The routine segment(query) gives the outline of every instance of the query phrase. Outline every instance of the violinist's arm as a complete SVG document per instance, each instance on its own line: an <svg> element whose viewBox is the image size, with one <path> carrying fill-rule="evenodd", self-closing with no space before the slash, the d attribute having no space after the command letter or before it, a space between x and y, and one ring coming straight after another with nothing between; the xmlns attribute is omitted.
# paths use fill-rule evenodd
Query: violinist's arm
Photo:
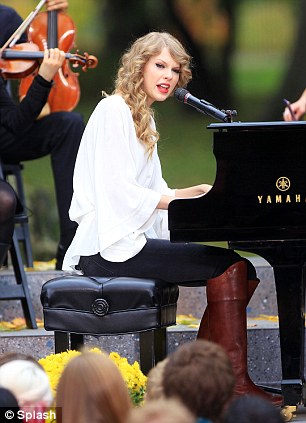
<svg viewBox="0 0 306 423"><path fill-rule="evenodd" d="M68 7L68 1L66 0L47 0L47 11L57 10L61 10L65 11Z"/></svg>
<svg viewBox="0 0 306 423"><path fill-rule="evenodd" d="M6 130L17 136L19 136L31 128L40 113L46 102L51 88L51 83L36 75L24 99L18 104L12 99L6 89L4 81L0 76L0 127L6 128Z"/></svg>
<svg viewBox="0 0 306 423"><path fill-rule="evenodd" d="M0 76L0 127L3 126L10 132L18 136L19 136L29 130L40 114L47 101L50 90L52 86L51 81L57 71L61 66L62 62L66 55L58 49L51 49L44 52L44 58L39 70L38 74L34 79L28 91L20 103L16 104L7 92L4 81Z"/></svg>

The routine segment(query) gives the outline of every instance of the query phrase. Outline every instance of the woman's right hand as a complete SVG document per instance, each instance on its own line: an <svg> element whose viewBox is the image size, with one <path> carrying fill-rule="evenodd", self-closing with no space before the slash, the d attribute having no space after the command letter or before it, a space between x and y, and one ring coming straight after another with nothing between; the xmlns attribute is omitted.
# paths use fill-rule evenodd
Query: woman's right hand
<svg viewBox="0 0 306 423"><path fill-rule="evenodd" d="M175 197L180 198L190 198L200 196L205 194L211 190L212 186L213 185L207 184L199 184L201 185L192 186L187 188L177 189L175 191Z"/></svg>
<svg viewBox="0 0 306 423"><path fill-rule="evenodd" d="M172 201L176 199L183 198L191 198L198 197L204 195L208 193L212 187L212 185L208 184L199 184L201 185L192 186L187 188L177 189L175 191L175 195L174 197L166 195L162 195L160 201L157 206L157 209L163 209L167 210L170 203Z"/></svg>
<svg viewBox="0 0 306 423"><path fill-rule="evenodd" d="M57 48L53 49L46 49L44 52L44 57L42 62L40 66L38 74L46 80L46 81L51 82L53 78L62 65L65 59L65 52L60 50Z"/></svg>

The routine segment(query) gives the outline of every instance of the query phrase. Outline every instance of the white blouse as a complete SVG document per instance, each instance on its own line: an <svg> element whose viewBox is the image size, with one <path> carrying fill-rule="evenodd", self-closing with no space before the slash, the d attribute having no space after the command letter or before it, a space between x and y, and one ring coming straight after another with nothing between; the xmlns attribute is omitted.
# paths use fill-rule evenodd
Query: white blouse
<svg viewBox="0 0 306 423"><path fill-rule="evenodd" d="M78 223L78 227L74 238L64 258L63 269L71 271L78 264L80 256L87 256L99 253L106 260L116 262L122 262L136 255L144 246L147 238L169 238L167 211L156 209L162 194L174 196L174 190L169 189L162 176L161 167L156 146L152 158L148 158L145 147L137 138L130 109L120 95L112 95L100 101L89 119L82 138L76 161L73 180L74 191L69 213L70 219ZM151 124L155 127L153 119Z"/></svg>

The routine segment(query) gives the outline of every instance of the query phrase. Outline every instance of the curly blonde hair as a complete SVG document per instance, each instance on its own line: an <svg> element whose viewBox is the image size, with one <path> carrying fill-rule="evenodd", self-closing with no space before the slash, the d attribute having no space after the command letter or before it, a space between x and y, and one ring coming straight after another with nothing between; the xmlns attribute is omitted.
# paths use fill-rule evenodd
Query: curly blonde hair
<svg viewBox="0 0 306 423"><path fill-rule="evenodd" d="M180 72L177 87L185 87L192 77L190 68L191 64L191 57L186 51L182 45L175 37L168 33L164 32L151 32L136 40L127 51L123 54L115 83L115 89L113 94L120 94L128 105L131 111L137 136L142 143L146 146L149 158L151 157L155 145L159 138L158 132L153 130L149 122L154 116L153 110L147 105L147 96L143 89L143 70L145 65L151 57L159 55L164 47L168 48L170 54L174 60L180 64Z"/></svg>

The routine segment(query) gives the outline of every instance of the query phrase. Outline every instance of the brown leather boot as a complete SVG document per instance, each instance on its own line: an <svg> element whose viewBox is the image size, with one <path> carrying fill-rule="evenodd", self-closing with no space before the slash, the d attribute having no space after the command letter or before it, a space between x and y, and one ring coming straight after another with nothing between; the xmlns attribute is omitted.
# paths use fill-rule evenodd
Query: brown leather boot
<svg viewBox="0 0 306 423"><path fill-rule="evenodd" d="M199 328L197 336L198 339L203 339L210 340L209 319L209 310L208 306L207 306L202 317ZM248 305L259 283L259 280L248 280L248 290L247 305Z"/></svg>
<svg viewBox="0 0 306 423"><path fill-rule="evenodd" d="M247 270L246 263L242 261L230 266L221 276L208 280L207 285L207 300L209 312L209 324L210 340L222 346L228 354L230 358L236 378L236 383L234 395L238 396L247 394L258 395L269 401L276 406L282 405L283 400L282 396L266 392L254 384L248 375L247 360L247 327L246 308L248 295L247 274Z"/></svg>

